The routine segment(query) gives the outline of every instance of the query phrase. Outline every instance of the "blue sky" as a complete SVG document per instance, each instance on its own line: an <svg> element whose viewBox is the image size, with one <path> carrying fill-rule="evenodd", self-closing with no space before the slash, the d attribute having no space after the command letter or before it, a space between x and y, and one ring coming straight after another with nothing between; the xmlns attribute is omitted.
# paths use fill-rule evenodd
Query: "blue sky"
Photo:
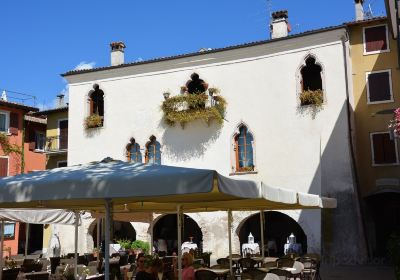
<svg viewBox="0 0 400 280"><path fill-rule="evenodd" d="M103 0L0 0L0 88L35 95L39 107L52 107L56 95L63 91L67 90L65 82L59 74L74 69L79 65L85 67L96 66L106 66L110 64L109 43L113 41L124 41L127 46L124 59L128 62L196 51L202 48L217 48L247 42L269 39L268 26L269 11L285 9L289 10L289 20L295 33L337 24L354 19L354 0L323 1L319 0L204 0L200 1L188 0L121 0L117 1ZM370 0L375 16L385 15L384 0Z"/></svg>

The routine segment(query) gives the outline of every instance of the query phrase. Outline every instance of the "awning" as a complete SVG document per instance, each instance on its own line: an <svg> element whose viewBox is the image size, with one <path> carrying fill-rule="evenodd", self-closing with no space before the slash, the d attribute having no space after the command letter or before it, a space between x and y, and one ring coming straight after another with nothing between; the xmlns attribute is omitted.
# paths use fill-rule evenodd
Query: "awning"
<svg viewBox="0 0 400 280"><path fill-rule="evenodd" d="M262 183L249 180L237 180L225 177L213 170L188 168L158 165L150 165L110 160L106 161L30 173L0 179L0 207L7 208L47 208L82 209L103 211L105 198L113 203L115 212L128 210L135 212L175 212L178 204L182 206L182 211L189 212L215 211L222 210L247 210L336 208L336 200L298 192L277 187L267 186Z"/></svg>
<svg viewBox="0 0 400 280"><path fill-rule="evenodd" d="M33 224L56 224L75 225L75 212L58 209L5 209L0 209L0 220L9 221L13 221L26 223Z"/></svg>

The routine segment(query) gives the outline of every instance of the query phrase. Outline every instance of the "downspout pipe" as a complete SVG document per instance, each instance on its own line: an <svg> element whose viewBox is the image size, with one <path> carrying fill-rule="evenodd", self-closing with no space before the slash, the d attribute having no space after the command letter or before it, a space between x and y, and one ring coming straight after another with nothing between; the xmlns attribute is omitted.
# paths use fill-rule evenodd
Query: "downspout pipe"
<svg viewBox="0 0 400 280"><path fill-rule="evenodd" d="M364 242L364 246L366 250L367 256L370 256L370 252L368 244L368 240L366 234L366 227L365 216L366 210L365 212L364 206L361 200L362 198L356 162L356 157L354 147L354 143L352 133L354 130L351 119L350 89L349 84L349 72L348 57L346 44L349 40L349 31L346 27L346 33L344 37L342 37L342 42L344 61L345 78L346 88L346 104L347 116L349 140L349 146L351 159L351 163L352 169L354 176L354 181L356 189L357 207L360 215L361 221L362 227L361 225L362 234Z"/></svg>

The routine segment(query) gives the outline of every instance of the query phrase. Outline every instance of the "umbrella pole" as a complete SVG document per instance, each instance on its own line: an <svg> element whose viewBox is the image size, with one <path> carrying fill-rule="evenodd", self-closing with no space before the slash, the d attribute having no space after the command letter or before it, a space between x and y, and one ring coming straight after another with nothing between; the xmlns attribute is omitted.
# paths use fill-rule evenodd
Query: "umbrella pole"
<svg viewBox="0 0 400 280"><path fill-rule="evenodd" d="M105 254L104 258L105 272L105 280L109 280L110 278L110 269L109 265L110 257L110 219L112 206L111 201L110 199L106 199L105 204L106 211L105 216Z"/></svg>
<svg viewBox="0 0 400 280"><path fill-rule="evenodd" d="M263 259L265 255L265 247L264 243L265 245L264 234L264 213L261 209L260 212L260 227L261 235L260 233L261 237L261 255Z"/></svg>
<svg viewBox="0 0 400 280"><path fill-rule="evenodd" d="M75 226L74 224L75 230L74 247L74 273L76 280L78 276L78 239L78 234L79 216L79 211L75 211Z"/></svg>
<svg viewBox="0 0 400 280"><path fill-rule="evenodd" d="M29 238L29 230L30 224L28 223L26 223L25 230L25 247L24 254L25 258L26 258L28 254Z"/></svg>
<svg viewBox="0 0 400 280"><path fill-rule="evenodd" d="M100 256L100 235L101 237L100 232L100 218L97 218L97 238L96 242L97 254L97 267L98 267Z"/></svg>
<svg viewBox="0 0 400 280"><path fill-rule="evenodd" d="M150 248L150 255L153 255L154 251L153 253L153 242L154 244L153 229L154 225L153 224L153 212L151 215L152 217L150 225L150 243L151 241Z"/></svg>
<svg viewBox="0 0 400 280"><path fill-rule="evenodd" d="M3 265L3 255L4 239L4 220L2 220L1 223L1 231L0 248L0 279L2 279Z"/></svg>
<svg viewBox="0 0 400 280"><path fill-rule="evenodd" d="M178 246L178 279L181 280L182 280L182 260L181 262L182 256L182 231L181 233L182 228L181 211L181 205L178 205L177 208L177 227L178 233L177 231L178 237L178 242L177 240Z"/></svg>
<svg viewBox="0 0 400 280"><path fill-rule="evenodd" d="M232 238L231 234L232 224L231 226L232 220L232 213L230 208L228 211L228 232L229 250L229 262L230 274L232 278L233 276L233 272L232 265L233 267L232 256Z"/></svg>

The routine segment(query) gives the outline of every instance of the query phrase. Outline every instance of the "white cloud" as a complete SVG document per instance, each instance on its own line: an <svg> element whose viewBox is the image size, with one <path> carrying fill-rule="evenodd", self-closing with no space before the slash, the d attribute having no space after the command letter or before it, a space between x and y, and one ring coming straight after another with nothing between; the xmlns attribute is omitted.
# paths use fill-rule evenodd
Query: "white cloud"
<svg viewBox="0 0 400 280"><path fill-rule="evenodd" d="M144 61L144 59L140 57L139 57L134 61L136 62L140 62Z"/></svg>
<svg viewBox="0 0 400 280"><path fill-rule="evenodd" d="M94 62L89 62L83 61L79 63L74 69L75 70L85 70L92 69L94 68L96 63Z"/></svg>

